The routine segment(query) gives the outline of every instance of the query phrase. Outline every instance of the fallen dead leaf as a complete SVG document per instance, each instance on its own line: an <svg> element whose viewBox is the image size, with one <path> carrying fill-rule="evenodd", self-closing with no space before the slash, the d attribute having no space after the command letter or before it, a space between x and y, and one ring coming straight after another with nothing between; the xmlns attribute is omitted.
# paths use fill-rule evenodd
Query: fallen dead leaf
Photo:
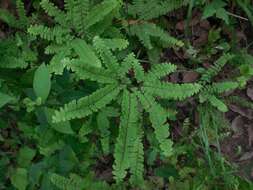
<svg viewBox="0 0 253 190"><path fill-rule="evenodd" d="M253 119L253 110L239 107L240 106L233 105L229 105L229 107L232 111L240 114L240 115L245 117L251 120Z"/></svg>
<svg viewBox="0 0 253 190"><path fill-rule="evenodd" d="M169 78L170 82L175 83L181 82L180 81L180 73L179 72L175 72L171 74Z"/></svg>
<svg viewBox="0 0 253 190"><path fill-rule="evenodd" d="M240 157L239 161L245 161L250 159L253 158L253 152L247 152L245 153Z"/></svg>
<svg viewBox="0 0 253 190"><path fill-rule="evenodd" d="M242 133L243 135L243 131L244 121L242 116L238 116L234 119L233 120L231 124L231 127L235 134L232 136L235 138L239 137Z"/></svg>
<svg viewBox="0 0 253 190"><path fill-rule="evenodd" d="M250 86L247 90L247 95L252 101L253 99L253 87L250 88Z"/></svg>
<svg viewBox="0 0 253 190"><path fill-rule="evenodd" d="M4 39L5 37L5 33L0 30L0 39Z"/></svg>
<svg viewBox="0 0 253 190"><path fill-rule="evenodd" d="M1 8L6 9L8 8L11 3L11 1L9 0L3 0L2 2L1 0L0 6Z"/></svg>
<svg viewBox="0 0 253 190"><path fill-rule="evenodd" d="M209 21L205 20L202 20L200 23L200 27L206 30L210 30L211 27Z"/></svg>
<svg viewBox="0 0 253 190"><path fill-rule="evenodd" d="M184 21L181 21L176 24L176 29L180 31L184 31L185 25Z"/></svg>
<svg viewBox="0 0 253 190"><path fill-rule="evenodd" d="M248 133L248 136L249 146L252 146L253 140L253 126L251 125L246 125Z"/></svg>
<svg viewBox="0 0 253 190"><path fill-rule="evenodd" d="M187 71L182 73L183 78L183 82L185 83L189 83L194 82L198 79L199 75L199 73L192 71Z"/></svg>

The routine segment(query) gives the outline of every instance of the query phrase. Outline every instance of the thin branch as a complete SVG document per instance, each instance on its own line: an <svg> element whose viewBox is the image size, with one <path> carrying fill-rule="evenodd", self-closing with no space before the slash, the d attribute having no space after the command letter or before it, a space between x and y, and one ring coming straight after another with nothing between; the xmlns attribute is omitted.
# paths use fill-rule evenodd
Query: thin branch
<svg viewBox="0 0 253 190"><path fill-rule="evenodd" d="M248 21L250 20L246 18L239 15L233 14L235 13L227 12L227 14L234 17L242 20Z"/></svg>

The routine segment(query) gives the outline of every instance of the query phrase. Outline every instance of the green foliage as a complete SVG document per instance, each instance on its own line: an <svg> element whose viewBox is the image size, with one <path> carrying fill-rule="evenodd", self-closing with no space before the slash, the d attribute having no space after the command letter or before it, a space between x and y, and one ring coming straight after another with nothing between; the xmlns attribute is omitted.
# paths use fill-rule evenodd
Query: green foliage
<svg viewBox="0 0 253 190"><path fill-rule="evenodd" d="M9 94L0 93L0 108L4 106L6 104L12 101L13 99L14 98L8 95Z"/></svg>
<svg viewBox="0 0 253 190"><path fill-rule="evenodd" d="M226 105L222 100L217 97L218 96L223 93L234 90L238 87L238 83L236 82L227 82L229 81L223 82L211 82L212 78L219 74L219 73L228 61L232 60L234 57L234 55L226 54L224 54L209 68L203 72L202 77L201 75L200 83L204 85L199 95L199 99L201 103L206 102L208 102L222 112L227 112L228 110L227 106Z"/></svg>
<svg viewBox="0 0 253 190"><path fill-rule="evenodd" d="M95 112L104 107L112 101L118 94L120 89L117 84L111 84L113 85L108 85L98 90L92 94L86 97L84 97L78 100L74 100L66 105L58 111L57 110L53 118L53 121L56 122L66 121L77 118L81 118L89 115Z"/></svg>
<svg viewBox="0 0 253 190"><path fill-rule="evenodd" d="M35 72L34 76L33 87L35 93L37 97L39 97L44 101L46 100L49 94L51 87L50 73L49 72L47 68L43 63Z"/></svg>
<svg viewBox="0 0 253 190"><path fill-rule="evenodd" d="M116 99L118 95L120 98L123 90L121 110L122 114L119 129L119 133L115 147L114 158L115 156L114 175L117 182L121 182L127 174L126 170L130 168L133 178L140 178L143 171L140 161L141 159L143 164L143 154L132 154L131 152L141 152L140 148L142 147L141 143L138 136L138 132L140 127L139 122L139 111L137 97L138 96L144 108L150 115L150 119L155 130L156 137L165 156L170 156L172 153L172 142L168 139L169 135L166 121L168 116L165 111L160 105L156 103L154 97L158 96L162 98L180 100L184 99L193 95L199 91L201 86L197 84L176 84L160 82L160 78L176 69L174 65L168 64L154 67L150 72L146 74L138 61L131 52L122 62L122 67L116 58L108 48L107 49L104 42L100 37L95 37L93 46L106 68L100 68L93 71L106 74L105 76L97 77L87 72L88 68L93 68L89 64L95 59L97 63L99 58L95 57L95 52L88 51L91 56L92 60L82 61L82 59L88 59L90 56L79 56L80 62L71 61L69 67L74 67L78 76L84 76L88 79L94 80L102 84L108 81L113 84L107 84L90 95L71 102L67 104L53 115L54 122L60 122L73 119L85 117L102 109L112 101ZM132 67L134 71L136 80L144 85L138 87L132 82L133 78L128 78L126 75ZM134 171L133 165L131 165L131 159L138 163L138 171ZM120 75L108 74L110 71L114 71ZM76 65L81 65L89 67L75 67ZM132 159L131 155L135 156ZM164 67L166 70L162 70Z"/></svg>
<svg viewBox="0 0 253 190"><path fill-rule="evenodd" d="M138 15L139 19L148 20L159 17L160 16L165 15L170 12L181 7L188 4L188 0L171 0L173 1L165 0L166 1L159 0L157 1L153 0L149 1L141 0L133 0L132 6L131 4L129 7L129 14L133 15L137 17ZM145 9L142 8L145 7Z"/></svg>
<svg viewBox="0 0 253 190"><path fill-rule="evenodd" d="M64 177L53 173L50 175L50 179L54 185L60 189L67 189L71 190L84 189L84 183L80 177L76 175L72 174L70 177L70 179Z"/></svg>
<svg viewBox="0 0 253 190"><path fill-rule="evenodd" d="M203 17L201 18L205 19L210 17L214 15L218 18L219 18L225 21L226 24L229 24L229 17L225 9L223 8L226 6L226 2L225 2L221 0L215 0L213 1L204 8Z"/></svg>
<svg viewBox="0 0 253 190"><path fill-rule="evenodd" d="M187 4L189 2L186 0L175 0L171 1L165 0L167 1L155 0L148 1L142 0L135 0L127 7L129 15L133 16L134 20L131 22L128 21L124 23L126 29L129 35L137 36L146 49L153 49L152 41L155 39L158 39L162 47L181 47L185 44L183 42L171 36L163 29L158 25L154 23L150 19L155 19ZM142 8L145 7L145 9Z"/></svg>
<svg viewBox="0 0 253 190"><path fill-rule="evenodd" d="M24 5L24 2L21 0L16 0L16 6L18 17L19 18L15 18L15 16L8 11L4 9L0 9L0 19L2 20L10 26L13 27L23 30L25 30L29 25L31 20L27 17L26 12Z"/></svg>
<svg viewBox="0 0 253 190"><path fill-rule="evenodd" d="M130 26L129 32L131 35L135 35L139 38L142 43L146 48L151 49L153 48L153 46L151 42L151 38L158 38L161 43L166 47L174 47L176 46L181 47L184 45L182 41L180 41L169 35L162 29L158 26L154 24L150 23L143 23L139 24L134 24Z"/></svg>
<svg viewBox="0 0 253 190"><path fill-rule="evenodd" d="M28 184L27 175L27 170L23 168L17 168L16 171L14 171L13 175L11 177L11 182L15 188L17 188L19 190L25 190Z"/></svg>
<svg viewBox="0 0 253 190"><path fill-rule="evenodd" d="M246 180L237 176L232 165L221 153L220 142L225 133L229 131L223 112L228 111L227 104L233 104L252 109L252 103L246 99L242 99L237 93L230 95L236 89L244 89L251 81L253 75L251 49L251 44L241 49L242 43L227 33L237 31L238 19L246 19L236 14L246 14L250 21L253 9L248 0L231 2L218 0L208 1L172 0L134 0L130 1L116 0L41 0L31 1L13 0L8 5L8 10L0 8L0 69L0 189L41 190L68 189L88 190L169 189L195 190L200 189L252 189L252 184ZM197 33L184 35L180 29L181 23L187 31L192 23L195 32L194 20L191 13L201 11L204 19L215 20L223 18L224 22L217 22L207 34L207 43L199 47L194 44ZM198 21L197 28L201 25L203 21ZM181 19L187 14L186 21ZM237 3L238 7L229 7ZM212 150L209 145L216 145Z"/></svg>
<svg viewBox="0 0 253 190"><path fill-rule="evenodd" d="M115 162L113 167L114 171L113 173L117 182L121 182L122 179L124 179L127 173L126 170L129 168L134 169L138 169L132 167L136 166L131 163L131 160L138 159L139 155L138 154L130 153L135 151L135 146L139 146L139 142L135 139L138 139L138 128L140 127L139 122L139 117L137 107L137 99L135 95L134 94L130 94L126 89L123 93L122 102L122 106L121 104L122 109L121 124L119 127L119 133L115 147L115 151L114 155L115 159ZM136 172L133 172L133 175L136 175ZM139 163L137 163L143 165L143 162ZM136 157L131 157L134 156Z"/></svg>

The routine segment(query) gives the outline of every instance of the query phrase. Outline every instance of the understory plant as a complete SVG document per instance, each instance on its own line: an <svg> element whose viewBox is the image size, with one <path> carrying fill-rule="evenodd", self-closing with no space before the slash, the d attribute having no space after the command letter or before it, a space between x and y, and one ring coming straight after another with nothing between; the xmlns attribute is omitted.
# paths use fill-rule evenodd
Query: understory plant
<svg viewBox="0 0 253 190"><path fill-rule="evenodd" d="M62 189L73 190L122 189L180 189L184 190L207 189L251 189L253 184L233 173L234 165L223 157L220 145L223 136L229 129L224 113L228 111L230 103L236 103L252 109L252 105L238 96L228 96L233 92L244 89L253 77L252 63L253 59L246 48L235 51L232 42L222 43L220 28L212 29L209 33L215 40L209 40L200 52L189 45L190 39L182 34L177 34L170 24L179 14L188 15L184 24L186 35L190 35L189 23L193 8L203 13L202 19L218 19L221 24L233 29L232 21L236 23L226 9L230 2L219 0L207 1L195 0L61 0L57 1L45 0L25 1L17 0L13 2L17 10L8 10L0 9L0 19L5 37L0 38L0 161L0 189L16 189L20 190L33 189L47 190ZM252 10L248 2L233 1L251 20ZM185 82L182 78L189 70L198 75L195 80ZM228 65L232 68L233 75L226 77L221 76ZM202 64L207 59L212 59L207 67ZM181 61L168 61L176 55ZM194 59L186 53L192 51L195 55ZM165 51L174 52L165 57ZM216 48L222 44L228 48ZM210 146L215 146L215 151Z"/></svg>

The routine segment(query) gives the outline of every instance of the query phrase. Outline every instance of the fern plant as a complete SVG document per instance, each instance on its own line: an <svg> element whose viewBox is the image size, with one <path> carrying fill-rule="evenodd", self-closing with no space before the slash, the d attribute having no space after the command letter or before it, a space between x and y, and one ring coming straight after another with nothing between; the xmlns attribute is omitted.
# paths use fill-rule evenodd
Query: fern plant
<svg viewBox="0 0 253 190"><path fill-rule="evenodd" d="M234 55L228 54L223 54L214 64L214 65L209 68L202 73L202 76L200 80L200 85L201 83L203 87L200 93L199 92L199 97L200 103L208 102L209 103L216 108L221 111L224 112L228 111L228 109L225 103L219 97L220 94L236 89L238 87L238 83L236 82L224 81L226 82L212 82L212 78L216 76L222 69L228 61L231 61L234 57Z"/></svg>
<svg viewBox="0 0 253 190"><path fill-rule="evenodd" d="M24 7L24 2L21 0L16 0L16 6L18 17L17 19L13 14L12 15L9 11L0 8L0 20L4 21L7 24L11 27L23 30L27 29L31 22L31 18L30 18L26 15L26 11Z"/></svg>
<svg viewBox="0 0 253 190"><path fill-rule="evenodd" d="M8 25L8 26L19 30L19 31L15 33L16 34L6 39L0 39L0 54L1 58L0 63L0 68L6 68L11 69L18 68L23 69L33 62L36 61L37 55L35 51L31 48L31 44L33 40L30 36L26 35L26 31L31 22L32 22L33 18L27 16L23 1L21 0L17 0L16 2L16 6L18 17L19 18L17 18L9 12L7 10L1 9L0 10L0 21L2 21Z"/></svg>
<svg viewBox="0 0 253 190"><path fill-rule="evenodd" d="M144 0L133 0L131 4L127 6L127 12L128 16L127 21L124 22L125 29L130 36L137 36L145 48L149 49L149 50L154 48L154 43L157 38L160 43L158 46L163 47L183 47L183 42L173 37L167 32L159 26L155 20L161 16L181 7L188 4L188 0L164 0L166 1L160 0L152 0L148 1Z"/></svg>
<svg viewBox="0 0 253 190"><path fill-rule="evenodd" d="M68 68L72 70L79 79L95 81L100 84L100 88L90 95L70 102L58 110L53 117L54 122L61 122L70 120L83 118L92 114L104 108L112 102L116 102L120 100L121 108L120 124L118 137L115 144L113 172L115 179L119 184L127 175L127 170L130 169L131 177L131 181L136 183L142 179L143 173L143 153L142 136L143 131L141 123L142 114L145 110L148 114L161 150L164 156L170 156L172 153L172 142L169 138L169 127L167 123L168 113L165 108L160 105L157 101L157 97L170 100L182 100L199 92L201 85L197 84L176 84L160 81L162 77L175 71L177 66L167 63L154 65L147 74L143 69L139 62L135 57L133 53L128 54L122 61L118 60L116 56L114 56L110 47L105 45L107 41L113 44L114 40L104 39L96 36L93 40L93 46L91 47L82 40L78 40L72 43L75 50L79 55L78 59L68 59L66 64ZM114 43L114 47L118 45L121 46L121 44ZM87 51L78 51L83 48Z"/></svg>
<svg viewBox="0 0 253 190"><path fill-rule="evenodd" d="M83 178L78 175L71 173L69 177L69 178L59 175L55 173L51 173L50 176L50 180L58 189L63 190L84 190L88 189L93 190L97 190L101 189L108 190L115 189L111 187L106 183L101 181L96 181L90 176Z"/></svg>
<svg viewBox="0 0 253 190"><path fill-rule="evenodd" d="M45 54L53 54L54 56L51 60L49 68L51 73L61 74L64 67L64 63L60 64L63 58L67 56L71 55L71 41L77 37L90 41L94 35L101 35L105 33L109 33L113 30L111 24L114 17L118 12L121 2L120 0L105 0L100 3L95 3L89 0L64 0L64 10L60 10L54 3L49 0L42 0L40 4L47 14L49 16L53 18L53 23L48 26L47 25L38 23L31 26L28 30L29 33L34 36L38 36L43 39L48 41L49 43L45 50Z"/></svg>

